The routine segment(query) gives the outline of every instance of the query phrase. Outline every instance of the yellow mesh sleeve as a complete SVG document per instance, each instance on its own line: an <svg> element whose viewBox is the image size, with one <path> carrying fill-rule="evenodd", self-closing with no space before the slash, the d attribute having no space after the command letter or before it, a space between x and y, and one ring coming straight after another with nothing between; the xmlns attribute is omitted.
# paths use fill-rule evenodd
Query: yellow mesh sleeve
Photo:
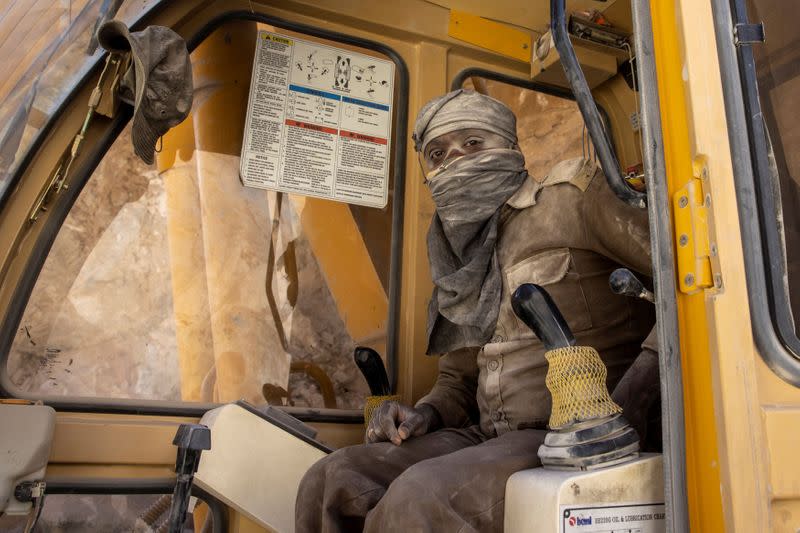
<svg viewBox="0 0 800 533"><path fill-rule="evenodd" d="M623 411L611 398L606 385L607 370L597 351L590 347L571 346L546 352L545 356L549 364L546 380L546 385L552 395L552 409L549 424L552 429L558 429L572 423L585 421L612 415Z"/></svg>

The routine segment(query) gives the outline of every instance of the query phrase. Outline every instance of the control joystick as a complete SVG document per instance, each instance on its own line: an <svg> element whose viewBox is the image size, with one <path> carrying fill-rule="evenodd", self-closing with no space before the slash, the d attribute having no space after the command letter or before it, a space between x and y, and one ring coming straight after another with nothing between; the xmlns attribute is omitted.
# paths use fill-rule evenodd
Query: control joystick
<svg viewBox="0 0 800 533"><path fill-rule="evenodd" d="M512 294L512 307L516 315L536 334L547 350L545 354L548 364L546 383L552 398L551 416L549 421L550 431L537 452L544 467L586 469L625 462L638 456L639 436L621 414L622 409L611 399L606 386L607 370L597 351L590 347L577 346L573 335L555 303L543 288L534 284L523 284Z"/></svg>

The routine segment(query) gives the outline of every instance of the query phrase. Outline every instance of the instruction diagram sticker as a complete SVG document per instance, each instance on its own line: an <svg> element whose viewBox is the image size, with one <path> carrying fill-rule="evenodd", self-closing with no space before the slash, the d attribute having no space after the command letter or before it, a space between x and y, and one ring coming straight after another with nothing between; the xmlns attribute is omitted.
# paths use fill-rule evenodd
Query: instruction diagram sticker
<svg viewBox="0 0 800 533"><path fill-rule="evenodd" d="M665 533L665 504L660 504L636 504L616 506L608 506L602 505L577 507L573 505L561 505L561 533Z"/></svg>
<svg viewBox="0 0 800 533"><path fill-rule="evenodd" d="M393 98L394 64L389 61L350 51L265 31L259 31L257 41L251 82L240 167L241 180L245 186L295 193L379 208L385 207L388 199L389 163Z"/></svg>

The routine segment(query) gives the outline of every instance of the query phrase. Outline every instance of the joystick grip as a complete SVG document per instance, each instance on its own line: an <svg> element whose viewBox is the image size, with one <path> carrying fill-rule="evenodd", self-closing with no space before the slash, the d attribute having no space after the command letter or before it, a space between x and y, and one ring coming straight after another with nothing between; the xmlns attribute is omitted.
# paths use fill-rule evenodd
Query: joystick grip
<svg viewBox="0 0 800 533"><path fill-rule="evenodd" d="M534 284L522 284L512 294L512 308L517 317L525 323L537 336L542 341L547 351L574 345L576 340L558 308L549 295L542 287Z"/></svg>

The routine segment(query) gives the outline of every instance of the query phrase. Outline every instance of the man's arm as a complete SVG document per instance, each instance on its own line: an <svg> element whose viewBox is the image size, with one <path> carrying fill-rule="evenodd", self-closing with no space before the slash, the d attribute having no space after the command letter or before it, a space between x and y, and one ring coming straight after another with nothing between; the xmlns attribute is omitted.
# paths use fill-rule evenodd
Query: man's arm
<svg viewBox="0 0 800 533"><path fill-rule="evenodd" d="M602 172L598 170L588 190L589 195L585 204L585 226L591 234L596 251L642 274L652 275L652 264L647 210L632 207L617 198L609 186ZM612 394L614 401L623 408L623 414L639 435L643 450L653 439L649 432L659 432L658 413L653 411L660 397L659 364L656 331L655 325L641 346L641 351L616 386Z"/></svg>
<svg viewBox="0 0 800 533"><path fill-rule="evenodd" d="M366 434L366 442L390 441L399 446L406 439L426 434L442 427L464 427L472 421L477 412L477 401L476 396L478 369L476 357L478 352L478 348L466 348L440 356L437 381L430 393L421 399L414 408L392 401L383 402L375 411L369 423Z"/></svg>
<svg viewBox="0 0 800 533"><path fill-rule="evenodd" d="M647 210L631 206L620 200L610 188L602 171L598 169L585 193L584 208L584 223L592 248L598 253L610 258L631 269L648 276L652 274L652 266L650 240Z"/></svg>
<svg viewBox="0 0 800 533"><path fill-rule="evenodd" d="M431 391L417 402L416 408L427 405L431 407L438 413L442 427L464 427L475 421L478 410L476 394L477 390L478 370L477 360L478 348L464 348L441 356L439 360L439 373L436 382Z"/></svg>

